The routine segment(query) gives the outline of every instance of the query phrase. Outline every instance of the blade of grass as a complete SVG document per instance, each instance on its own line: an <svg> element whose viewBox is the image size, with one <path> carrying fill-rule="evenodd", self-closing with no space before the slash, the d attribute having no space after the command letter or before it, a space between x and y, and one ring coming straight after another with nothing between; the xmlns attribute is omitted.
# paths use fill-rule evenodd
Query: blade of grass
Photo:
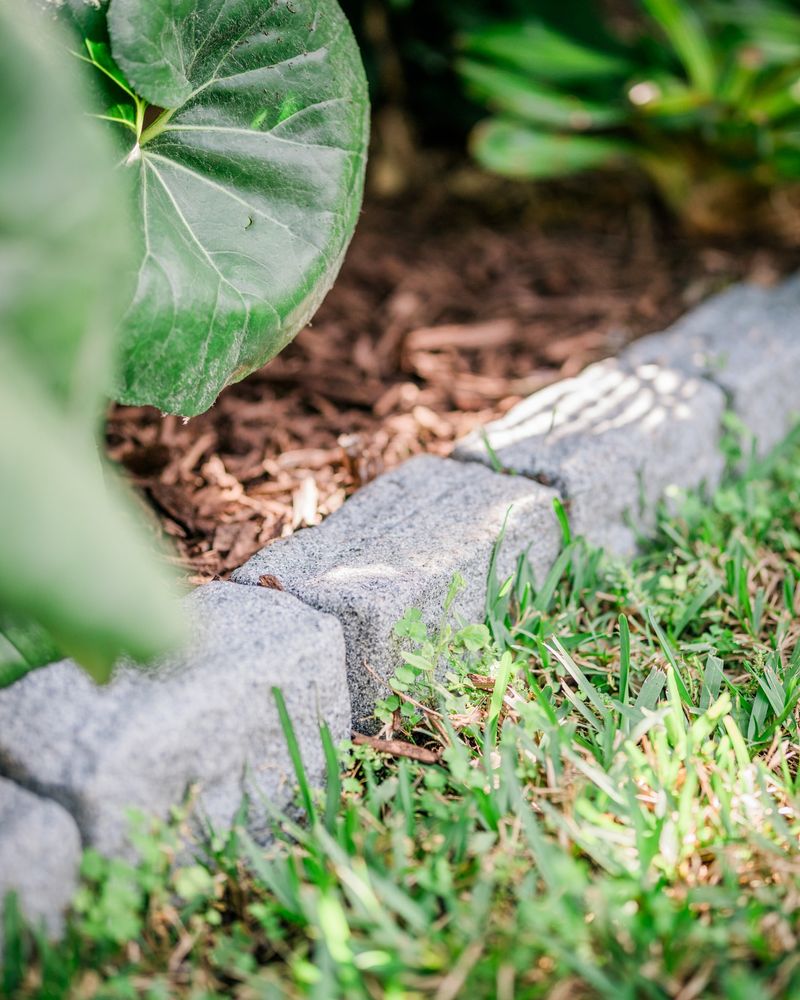
<svg viewBox="0 0 800 1000"><path fill-rule="evenodd" d="M308 817L309 823L314 824L317 818L310 786L294 729L286 705L282 691L276 686L272 686L272 694L275 699L282 728L299 787L304 808Z"/></svg>
<svg viewBox="0 0 800 1000"><path fill-rule="evenodd" d="M619 679L620 695L620 699L623 704L628 704L631 661L630 656L631 648L629 623L627 618L624 614L620 614L618 622L620 641L620 675Z"/></svg>
<svg viewBox="0 0 800 1000"><path fill-rule="evenodd" d="M326 791L325 824L327 830L332 833L335 831L342 793L339 762L330 730L327 724L323 722L320 727L320 734L325 758L326 770Z"/></svg>

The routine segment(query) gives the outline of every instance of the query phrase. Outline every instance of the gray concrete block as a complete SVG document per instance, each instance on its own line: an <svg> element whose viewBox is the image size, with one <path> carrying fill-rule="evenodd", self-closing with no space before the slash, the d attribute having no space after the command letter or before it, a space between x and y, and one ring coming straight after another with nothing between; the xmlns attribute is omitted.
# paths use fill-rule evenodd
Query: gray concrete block
<svg viewBox="0 0 800 1000"><path fill-rule="evenodd" d="M163 817L194 783L200 788L199 808L216 827L228 826L247 791L254 801L253 833L261 837L265 830L264 796L276 807L285 807L291 799L295 782L272 691L274 685L282 689L312 782L320 783L324 774L324 758L319 738L319 720L326 720L336 742L350 735L350 714L342 632L337 619L322 615L285 593L212 582L187 597L192 635L191 647L150 669L121 665L108 687L98 687L69 660L33 672L0 694L0 771L34 790L60 801L74 816L86 842L109 854L125 850L128 807Z"/></svg>
<svg viewBox="0 0 800 1000"><path fill-rule="evenodd" d="M734 286L702 304L666 331L636 341L620 357L623 362L633 364L654 362L681 370L689 374L707 376L724 390L734 411L752 434L758 451L762 453L781 441L800 417L800 395L797 371L800 366L800 278L795 277L772 289L746 285Z"/></svg>
<svg viewBox="0 0 800 1000"><path fill-rule="evenodd" d="M652 530L656 503L670 486L693 487L704 481L716 485L724 467L719 447L720 423L724 407L724 394L711 383L654 365L642 365L633 370L611 360L592 365L577 377L560 382L531 396L484 429L492 450L505 469L555 483L569 501L570 519L575 533L584 535L592 542L620 554L630 554L636 548L636 532ZM462 460L493 462L483 436L475 433L457 445L454 455Z"/></svg>
<svg viewBox="0 0 800 1000"><path fill-rule="evenodd" d="M347 648L348 674L356 728L367 726L376 699L389 693L378 678L389 678L400 661L401 645L392 628L409 608L419 608L430 625L440 621L448 587L456 571L467 580L453 610L469 622L483 619L487 572L492 550L511 507L499 568L502 575L510 574L518 554L529 547L532 564L540 581L558 553L559 533L552 507L555 492L523 478L502 476L481 467L422 455L364 487L320 526L304 530L266 547L233 575L239 583L255 584L262 574L274 575L288 591L321 610L335 614L343 624Z"/></svg>
<svg viewBox="0 0 800 1000"><path fill-rule="evenodd" d="M57 803L34 795L8 780L0 778L0 904L8 892L16 892L23 915L34 925L43 923L50 936L57 936L62 930L64 914L77 887L77 876L81 855L81 841L78 829L72 817Z"/></svg>

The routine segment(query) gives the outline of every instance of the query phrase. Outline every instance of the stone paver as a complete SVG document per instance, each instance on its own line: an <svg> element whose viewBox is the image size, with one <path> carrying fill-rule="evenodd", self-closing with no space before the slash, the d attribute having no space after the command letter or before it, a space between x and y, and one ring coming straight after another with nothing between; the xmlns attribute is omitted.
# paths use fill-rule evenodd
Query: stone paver
<svg viewBox="0 0 800 1000"><path fill-rule="evenodd" d="M456 458L492 464L498 460L507 470L556 484L568 499L572 528L593 542L623 555L635 550L637 532L653 529L655 505L671 485L694 487L704 481L713 487L718 481L724 465L719 447L720 425L725 403L723 391L709 382L654 365L641 365L633 369L612 360L593 365L575 378L562 381L528 398L483 430L494 454L493 458L483 435L473 434L456 446Z"/></svg>
<svg viewBox="0 0 800 1000"><path fill-rule="evenodd" d="M22 913L34 926L43 922L48 933L53 936L59 935L63 925L63 916L77 885L77 875L81 854L81 842L78 829L72 817L57 803L37 796L0 777L0 904L9 891L16 891ZM0 945L4 930L0 921Z"/></svg>
<svg viewBox="0 0 800 1000"><path fill-rule="evenodd" d="M400 644L392 629L408 608L419 608L431 626L441 620L444 599L455 572L463 574L467 587L459 596L453 610L470 621L481 620L484 608L486 578L492 550L510 508L499 568L501 576L511 572L518 554L530 546L533 566L540 581L557 554L560 536L552 507L555 492L523 478L502 476L480 466L421 455L361 490L319 527L306 529L263 549L233 575L237 581L254 585L264 573L275 576L286 589L315 607L338 616L342 623L347 644L348 674L356 729L365 726L376 699L389 693L378 678L388 678L400 662Z"/></svg>
<svg viewBox="0 0 800 1000"><path fill-rule="evenodd" d="M77 821L85 841L110 854L126 849L127 807L162 816L183 797L189 784L198 783L202 813L217 827L229 824L248 791L254 805L253 832L257 837L265 833L264 796L276 807L286 807L292 795L294 779L272 692L273 685L282 688L311 781L320 784L324 774L324 758L319 739L319 720L326 720L337 742L350 734L350 713L342 632L337 619L318 613L285 593L214 582L199 589L187 598L192 632L191 648L149 670L121 666L110 686L99 688L69 660L33 672L0 694L0 772L64 804Z"/></svg>
<svg viewBox="0 0 800 1000"><path fill-rule="evenodd" d="M656 362L694 374L706 375L725 390L732 408L752 434L760 454L780 442L800 416L800 395L797 372L800 367L800 277L794 277L773 290L747 285L737 285L710 299L684 317L668 330L637 341L622 354L621 360L635 364Z"/></svg>

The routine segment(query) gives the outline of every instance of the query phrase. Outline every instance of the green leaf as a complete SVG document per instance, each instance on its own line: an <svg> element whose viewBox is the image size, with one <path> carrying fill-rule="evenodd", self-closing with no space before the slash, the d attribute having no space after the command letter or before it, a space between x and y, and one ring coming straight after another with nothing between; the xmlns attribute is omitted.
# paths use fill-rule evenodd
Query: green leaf
<svg viewBox="0 0 800 1000"><path fill-rule="evenodd" d="M661 670L657 668L653 668L645 679L637 696L634 708L641 710L646 710L651 711L655 710L662 692L666 684L666 674Z"/></svg>
<svg viewBox="0 0 800 1000"><path fill-rule="evenodd" d="M394 678L402 685L404 689L414 684L417 678L417 672L409 667L400 666L395 671Z"/></svg>
<svg viewBox="0 0 800 1000"><path fill-rule="evenodd" d="M552 126L574 131L585 131L613 126L625 120L627 116L625 110L614 105L587 101L543 86L515 71L464 58L457 65L472 94L494 111L513 115L533 124Z"/></svg>
<svg viewBox="0 0 800 1000"><path fill-rule="evenodd" d="M583 45L542 22L512 22L491 25L466 37L461 45L464 51L492 59L543 80L563 84L624 78L630 70L629 62L619 55Z"/></svg>
<svg viewBox="0 0 800 1000"><path fill-rule="evenodd" d="M727 29L736 28L740 33L740 40L750 47L755 47L761 60L766 64L793 65L800 57L800 19L791 7L758 0L719 0L705 3L703 10L704 16L714 27Z"/></svg>
<svg viewBox="0 0 800 1000"><path fill-rule="evenodd" d="M310 824L315 824L317 819L313 796L297 738L282 691L278 686L272 686L272 693L275 700L281 725L295 773L306 815Z"/></svg>
<svg viewBox="0 0 800 1000"><path fill-rule="evenodd" d="M66 38L54 37L51 19L25 7L0 7L0 130L4 138L0 148L0 427L0 605L12 639L26 662L48 655L41 638L21 638L21 628L32 621L49 633L55 646L79 660L101 679L122 652L146 659L180 637L163 574L151 566L146 536L129 523L132 516L113 481L104 481L93 434L111 379L114 326L131 291L124 279L133 270L124 184L113 166L115 155L102 128L85 115L86 95L77 74L78 64L65 54Z"/></svg>
<svg viewBox="0 0 800 1000"><path fill-rule="evenodd" d="M117 120L123 116L113 113L116 105L127 105L133 112L136 101L122 71L113 60L106 21L109 0L65 0L58 4L59 18L70 28L71 38L70 50L75 57L95 68L93 72L87 73L89 88L87 108L93 109L98 117L107 117L111 120ZM119 157L125 156L130 145L130 136L121 132L116 137L119 148ZM53 0L39 0L46 10L53 11Z"/></svg>
<svg viewBox="0 0 800 1000"><path fill-rule="evenodd" d="M48 631L58 647L84 665L98 681L106 679L115 660L124 652L144 661L180 638L169 589L151 561L147 537L132 524L133 514L110 473L103 477L99 459L83 428L63 417L34 378L13 356L5 342L0 340L0 426L16 428L13 434L0 435L0 522L4 526L0 543L0 606L12 615L31 616Z"/></svg>
<svg viewBox="0 0 800 1000"><path fill-rule="evenodd" d="M135 184L142 252L138 286L124 321L124 357L116 395L125 403L151 403L166 411L190 415L205 411L226 384L239 380L274 357L310 319L337 275L360 209L368 131L368 103L364 73L352 32L334 0L112 0L108 14L112 56L137 96L152 105L150 116L126 162Z"/></svg>
<svg viewBox="0 0 800 1000"><path fill-rule="evenodd" d="M118 87L130 96L134 96L127 81L119 67L114 61L108 44L103 41L97 41L87 37L85 43L87 54L85 58Z"/></svg>
<svg viewBox="0 0 800 1000"><path fill-rule="evenodd" d="M490 728L499 716L503 704L503 700L508 689L513 673L514 665L511 652L507 650L503 654L497 666L494 687L492 691L487 719Z"/></svg>
<svg viewBox="0 0 800 1000"><path fill-rule="evenodd" d="M30 669L50 663L60 658L62 654L46 630L34 620L26 617L12 617L0 609L0 662L6 665L12 673L17 672L13 669L19 665L24 667L23 673ZM0 687L6 686L0 672Z"/></svg>
<svg viewBox="0 0 800 1000"><path fill-rule="evenodd" d="M20 361L31 366L67 414L95 420L102 411L102 396L111 388L113 330L134 288L126 193L121 177L111 169L114 155L102 130L84 117L85 97L76 64L58 49L66 42L52 39L50 18L29 11L26 16L3 9L0 45L0 133L4 137L0 146L0 337L13 343Z"/></svg>
<svg viewBox="0 0 800 1000"><path fill-rule="evenodd" d="M620 671L619 684L620 700L623 705L628 704L630 674L631 670L631 646L630 629L627 617L621 613L618 620L620 643Z"/></svg>
<svg viewBox="0 0 800 1000"><path fill-rule="evenodd" d="M714 53L711 42L706 34L701 20L693 6L683 0L642 0L644 7L661 28L673 47L676 55L684 67L693 85L705 94L713 93L716 81L716 66Z"/></svg>
<svg viewBox="0 0 800 1000"><path fill-rule="evenodd" d="M604 168L620 164L631 154L630 144L612 138L576 135L558 135L534 130L503 119L493 119L480 124L472 134L472 150L479 162L488 169L507 176L519 178L550 178L597 168Z"/></svg>
<svg viewBox="0 0 800 1000"><path fill-rule="evenodd" d="M491 634L488 628L485 624L473 624L464 627L457 632L456 639L462 643L466 649L473 652L477 652L488 647L491 642Z"/></svg>
<svg viewBox="0 0 800 1000"><path fill-rule="evenodd" d="M63 4L59 5L61 16L78 32L84 36L107 41L106 18L108 6L108 0L64 0ZM48 2L52 5L52 0L42 0L46 10Z"/></svg>
<svg viewBox="0 0 800 1000"><path fill-rule="evenodd" d="M184 901L191 902L200 899L206 899L213 896L214 890L214 880L212 875L206 868L199 864L194 864L186 867L178 868L173 874L172 878L175 891Z"/></svg>
<svg viewBox="0 0 800 1000"><path fill-rule="evenodd" d="M25 661L4 637L0 634L0 688L8 687L31 671L33 667Z"/></svg>
<svg viewBox="0 0 800 1000"><path fill-rule="evenodd" d="M661 119L676 118L685 126L687 118L706 108L710 102L708 96L700 92L680 77L662 72L648 72L644 77L632 79L627 89L628 98L633 108L639 114Z"/></svg>

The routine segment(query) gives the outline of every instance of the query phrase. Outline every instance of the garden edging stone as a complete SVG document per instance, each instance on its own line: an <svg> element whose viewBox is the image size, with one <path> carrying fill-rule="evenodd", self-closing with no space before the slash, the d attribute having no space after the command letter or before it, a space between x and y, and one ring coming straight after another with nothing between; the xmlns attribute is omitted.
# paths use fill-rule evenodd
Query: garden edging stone
<svg viewBox="0 0 800 1000"><path fill-rule="evenodd" d="M800 274L771 289L745 283L735 285L705 301L666 330L637 340L622 353L620 360L629 365L656 363L714 383L724 391L731 409L752 437L758 454L763 454L784 438L800 414L800 397L797 372L800 368Z"/></svg>
<svg viewBox="0 0 800 1000"><path fill-rule="evenodd" d="M560 533L553 509L554 491L522 477L504 476L477 465L468 465L427 455L416 457L364 487L319 526L308 528L262 549L232 576L236 582L255 585L264 574L276 578L285 589L316 608L340 618L347 646L348 675L355 728L367 727L376 699L391 693L386 682L402 662L401 641L394 634L394 626L409 608L419 608L427 625L434 626L441 620L444 600L455 573L461 574L466 584L454 603L453 612L470 623L483 617L487 575L492 552L505 523L505 532L497 569L502 578L511 572L519 554L527 549L539 583L557 555Z"/></svg>
<svg viewBox="0 0 800 1000"><path fill-rule="evenodd" d="M724 464L718 441L726 397L718 387L700 378L654 364L629 365L613 358L590 366L577 376L554 384L516 405L506 415L458 443L455 458L492 465L499 461L505 470L556 484L568 502L572 529L593 543L623 556L635 552L638 538L653 532L657 504L671 487L717 486Z"/></svg>
<svg viewBox="0 0 800 1000"><path fill-rule="evenodd" d="M294 775L272 688L282 689L311 782L321 785L326 767L318 726L324 719L337 742L350 735L350 704L346 682L343 634L337 620L314 610L287 594L217 582L202 586L187 598L192 639L189 648L148 669L120 665L110 685L98 687L73 663L65 660L33 672L0 693L0 772L34 791L60 802L75 818L85 843L107 854L132 853L127 838L130 808L163 818L192 785L197 787L199 812L216 828L229 827L247 793L251 803L251 833L262 840L270 827L265 799L277 810L289 806L294 794Z"/></svg>
<svg viewBox="0 0 800 1000"><path fill-rule="evenodd" d="M35 926L42 922L49 936L57 936L62 929L64 914L77 887L77 875L81 852L81 840L77 826L68 812L52 800L40 798L11 781L0 778L0 905L9 891L15 891L22 915ZM0 964L2 964L3 926L0 919Z"/></svg>

